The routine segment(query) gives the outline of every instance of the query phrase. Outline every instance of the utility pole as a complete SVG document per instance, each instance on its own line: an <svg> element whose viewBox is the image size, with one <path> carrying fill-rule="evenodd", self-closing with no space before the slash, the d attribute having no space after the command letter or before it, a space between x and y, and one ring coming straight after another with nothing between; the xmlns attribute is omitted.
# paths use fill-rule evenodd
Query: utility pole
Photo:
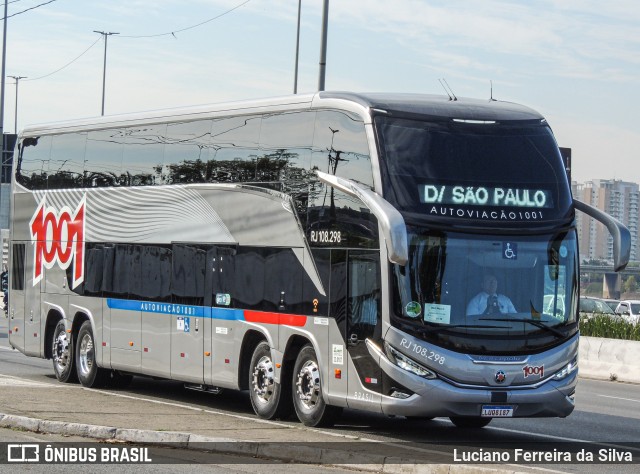
<svg viewBox="0 0 640 474"><path fill-rule="evenodd" d="M5 0L4 5L3 35L2 61L1 65L0 104L0 137L2 150L2 154L4 154L4 107L5 85L5 77L6 55L7 22L8 0Z"/></svg>
<svg viewBox="0 0 640 474"><path fill-rule="evenodd" d="M18 112L18 90L19 80L22 79L26 78L26 76L7 76L12 78L16 80L15 84L16 88L15 89L15 109L14 118L15 120L14 133L17 134Z"/></svg>
<svg viewBox="0 0 640 474"><path fill-rule="evenodd" d="M106 32L94 30L94 32L100 34L104 36L104 55L103 76L102 99L101 115L104 116L105 104L105 98L106 76L106 70L107 48L107 40L108 36L113 35L120 34L117 32Z"/></svg>
<svg viewBox="0 0 640 474"><path fill-rule="evenodd" d="M297 95L298 71L299 53L300 31L301 5L301 0L299 0L298 3L297 31L296 47L295 56L295 61L294 84L294 88L293 93Z"/></svg>
<svg viewBox="0 0 640 474"><path fill-rule="evenodd" d="M324 0L323 6L322 29L321 47L319 69L319 74L318 91L324 91L325 89L326 56L327 40L328 20L329 0Z"/></svg>

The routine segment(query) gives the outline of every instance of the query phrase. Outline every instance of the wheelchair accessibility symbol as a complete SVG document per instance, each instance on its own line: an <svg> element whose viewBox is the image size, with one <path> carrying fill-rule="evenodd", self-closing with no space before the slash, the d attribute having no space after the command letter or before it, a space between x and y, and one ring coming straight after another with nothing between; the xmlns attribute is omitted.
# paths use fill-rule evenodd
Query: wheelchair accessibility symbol
<svg viewBox="0 0 640 474"><path fill-rule="evenodd" d="M503 245L503 258L513 260L517 259L517 243L508 242L504 242Z"/></svg>

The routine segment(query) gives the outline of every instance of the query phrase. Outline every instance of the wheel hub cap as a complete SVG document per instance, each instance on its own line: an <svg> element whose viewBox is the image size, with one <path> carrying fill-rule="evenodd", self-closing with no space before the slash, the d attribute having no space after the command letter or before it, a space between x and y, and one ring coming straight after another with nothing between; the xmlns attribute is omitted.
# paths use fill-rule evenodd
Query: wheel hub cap
<svg viewBox="0 0 640 474"><path fill-rule="evenodd" d="M273 394L275 385L274 378L274 371L273 364L270 358L264 355L258 362L254 368L253 375L253 390L262 402L267 403Z"/></svg>
<svg viewBox="0 0 640 474"><path fill-rule="evenodd" d="M92 369L94 361L94 347L92 338L87 334L85 334L81 341L79 349L79 367L82 374L86 375L90 373Z"/></svg>
<svg viewBox="0 0 640 474"><path fill-rule="evenodd" d="M53 356L56 364L61 372L65 370L69 363L69 344L68 339L65 333L61 332L56 339L54 343L54 352Z"/></svg>
<svg viewBox="0 0 640 474"><path fill-rule="evenodd" d="M298 397L305 406L310 409L316 406L320 396L320 378L317 364L313 361L307 361L300 370L297 376L296 384Z"/></svg>

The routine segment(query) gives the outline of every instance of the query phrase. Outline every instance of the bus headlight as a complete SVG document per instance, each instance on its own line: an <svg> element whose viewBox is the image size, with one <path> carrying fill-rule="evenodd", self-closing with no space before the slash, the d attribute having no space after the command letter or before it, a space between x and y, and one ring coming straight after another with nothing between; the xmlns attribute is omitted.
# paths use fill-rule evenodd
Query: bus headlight
<svg viewBox="0 0 640 474"><path fill-rule="evenodd" d="M433 379L438 378L436 374L430 370L404 355L385 342L385 347L386 353L390 360L396 364L399 367L421 377L428 379Z"/></svg>
<svg viewBox="0 0 640 474"><path fill-rule="evenodd" d="M554 381L555 380L561 380L563 379L576 370L577 370L578 366L578 357L576 356L573 360L553 376Z"/></svg>

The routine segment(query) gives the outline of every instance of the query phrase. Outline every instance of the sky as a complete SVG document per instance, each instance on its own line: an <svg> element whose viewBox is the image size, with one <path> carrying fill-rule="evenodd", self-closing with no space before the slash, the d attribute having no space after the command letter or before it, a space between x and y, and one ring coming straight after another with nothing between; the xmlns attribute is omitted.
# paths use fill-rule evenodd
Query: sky
<svg viewBox="0 0 640 474"><path fill-rule="evenodd" d="M325 89L364 92L404 92L445 94L438 79L445 79L457 97L490 98L492 92L495 99L522 103L546 116L560 146L572 148L574 180L615 179L640 183L640 12L635 0L517 0L330 0ZM104 41L94 30L120 33L108 37L107 52L105 115L293 94L298 0L52 0L9 0L6 47L6 76L27 76L19 81L17 126L101 115ZM298 93L315 92L318 86L323 0L302 0ZM15 80L6 78L4 124L5 133L15 131Z"/></svg>

